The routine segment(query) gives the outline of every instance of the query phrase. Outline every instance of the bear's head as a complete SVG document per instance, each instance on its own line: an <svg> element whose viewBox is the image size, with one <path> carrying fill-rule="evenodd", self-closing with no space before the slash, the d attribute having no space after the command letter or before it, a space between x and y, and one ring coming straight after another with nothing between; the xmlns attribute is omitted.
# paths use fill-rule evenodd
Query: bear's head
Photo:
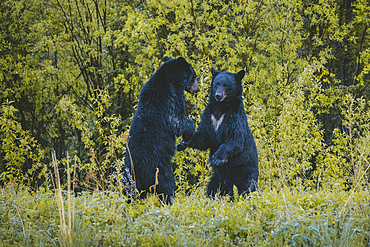
<svg viewBox="0 0 370 247"><path fill-rule="evenodd" d="M211 92L211 98L217 102L229 102L235 100L240 99L242 92L242 85L241 81L245 74L245 70L242 70L237 73L226 72L222 72L218 71L212 67L211 70L212 75Z"/></svg>
<svg viewBox="0 0 370 247"><path fill-rule="evenodd" d="M175 59L165 56L162 60L166 63L172 64L170 65L175 67L172 68L176 68L175 73L177 73L177 76L184 78L181 81L182 85L186 91L193 94L199 92L200 88L197 81L197 76L192 66L182 57Z"/></svg>

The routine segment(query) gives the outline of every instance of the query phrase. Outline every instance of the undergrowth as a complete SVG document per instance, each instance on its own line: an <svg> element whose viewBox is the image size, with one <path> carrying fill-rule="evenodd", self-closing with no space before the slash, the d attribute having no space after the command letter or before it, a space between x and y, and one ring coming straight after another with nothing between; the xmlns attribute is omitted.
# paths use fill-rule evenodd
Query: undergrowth
<svg viewBox="0 0 370 247"><path fill-rule="evenodd" d="M368 246L370 235L370 200L368 189L358 189L354 192L337 189L328 189L317 191L306 191L286 187L279 191L275 189L255 192L247 197L239 196L233 202L226 197L213 199L206 198L203 188L197 189L189 195L176 197L172 206L163 205L154 197L129 204L128 198L117 192L83 192L69 198L67 191L60 192L43 188L33 192L14 184L9 184L0 189L0 246L153 246ZM63 213L59 211L61 207L60 200L63 200Z"/></svg>

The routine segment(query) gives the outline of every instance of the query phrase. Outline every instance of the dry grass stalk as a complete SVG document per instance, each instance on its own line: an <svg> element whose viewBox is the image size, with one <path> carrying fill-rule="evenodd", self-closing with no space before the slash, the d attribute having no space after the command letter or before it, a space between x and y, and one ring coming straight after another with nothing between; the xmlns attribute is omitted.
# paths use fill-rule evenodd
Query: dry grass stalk
<svg viewBox="0 0 370 247"><path fill-rule="evenodd" d="M55 172L55 181L57 188L55 191L55 196L58 206L59 213L60 219L60 246L73 246L72 236L72 232L74 219L74 214L72 208L71 187L70 189L71 178L69 170L69 157L67 153L67 174L68 192L67 196L68 208L68 224L66 224L64 207L62 191L61 187L60 178L58 167L58 163L56 157L55 150L52 154L52 159Z"/></svg>
<svg viewBox="0 0 370 247"><path fill-rule="evenodd" d="M360 177L357 181L357 182L354 188L353 188L351 193L345 204L342 208L339 214L337 215L336 220L338 220L342 214L345 208L349 202L357 188L361 181L364 175L367 174L368 169L369 171L370 165L370 164L368 160L364 157L363 153L360 152L361 157L365 160L368 165L367 167Z"/></svg>
<svg viewBox="0 0 370 247"><path fill-rule="evenodd" d="M127 135L122 135L122 137L126 137L125 141L127 150L129 154L131 165L131 170L133 175L133 179L135 186L136 189L136 179L135 175L134 166L131 155L130 150L128 144L128 139L131 137ZM137 198L136 191L134 188L133 192L134 190L134 198Z"/></svg>
<svg viewBox="0 0 370 247"><path fill-rule="evenodd" d="M149 187L149 191L152 192L152 188L155 195L156 193L156 187L159 183L158 180L159 168L156 168L155 180L155 184Z"/></svg>

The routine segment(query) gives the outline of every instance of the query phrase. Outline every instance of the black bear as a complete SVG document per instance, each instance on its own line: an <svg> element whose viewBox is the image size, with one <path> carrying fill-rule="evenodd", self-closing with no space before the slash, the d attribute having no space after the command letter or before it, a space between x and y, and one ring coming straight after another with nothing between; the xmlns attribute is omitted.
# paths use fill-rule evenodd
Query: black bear
<svg viewBox="0 0 370 247"><path fill-rule="evenodd" d="M123 174L126 181L133 177L136 182L136 188L140 191L144 191L141 197L143 198L150 189L154 184L156 193L163 196L165 202L170 204L176 187L172 166L171 160L174 155L176 147L176 137L182 136L184 140L189 141L195 131L195 121L185 117L185 99L184 90L193 94L200 91L197 81L195 72L193 68L184 58L180 57L176 59L165 57L162 64L142 88L139 97L138 107L134 115L131 125L128 142L128 149L125 156L125 165Z"/></svg>
<svg viewBox="0 0 370 247"><path fill-rule="evenodd" d="M176 146L178 151L184 150L186 147L190 147L202 150L210 149L209 162L213 171L209 184L207 186L207 192L208 196L213 196L220 190L221 195L230 194L233 198L233 186L237 186L239 194L254 192L257 188L257 183L259 175L258 170L258 154L254 139L249 127L242 97L242 85L241 81L245 74L244 69L237 73L224 72L220 72L211 67L212 79L209 101L203 113L197 130L189 142L184 140Z"/></svg>

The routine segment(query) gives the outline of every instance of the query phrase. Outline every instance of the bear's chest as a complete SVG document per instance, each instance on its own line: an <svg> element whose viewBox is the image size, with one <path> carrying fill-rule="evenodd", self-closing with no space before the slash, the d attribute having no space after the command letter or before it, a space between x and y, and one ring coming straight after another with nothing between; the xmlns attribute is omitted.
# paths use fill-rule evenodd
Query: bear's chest
<svg viewBox="0 0 370 247"><path fill-rule="evenodd" d="M229 122L230 122L230 116L226 113L222 113L224 114L220 114L218 118L217 115L213 114L211 115L210 124L211 137L213 140L212 142L217 146L221 145L224 142L228 140L231 126Z"/></svg>
<svg viewBox="0 0 370 247"><path fill-rule="evenodd" d="M222 123L224 119L225 113L223 114L219 117L218 117L213 114L211 116L211 120L214 131L217 132Z"/></svg>

